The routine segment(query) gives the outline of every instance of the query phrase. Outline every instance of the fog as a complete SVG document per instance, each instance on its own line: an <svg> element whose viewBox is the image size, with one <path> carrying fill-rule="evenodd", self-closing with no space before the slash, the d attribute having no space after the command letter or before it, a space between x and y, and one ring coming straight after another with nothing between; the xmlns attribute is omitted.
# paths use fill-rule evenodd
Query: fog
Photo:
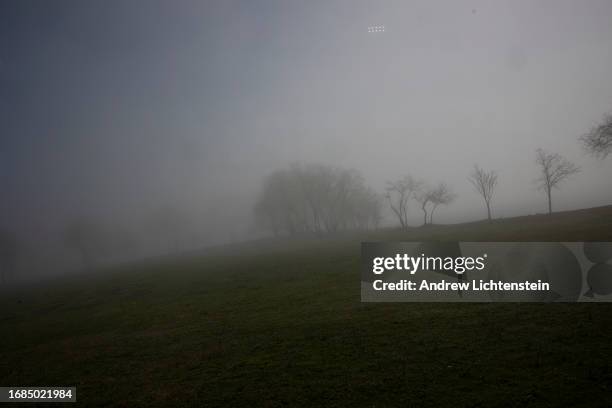
<svg viewBox="0 0 612 408"><path fill-rule="evenodd" d="M585 152L577 139L612 110L612 3L608 1L333 1L329 2L249 1L110 1L2 2L0 15L0 227L14 232L23 246L19 269L35 275L81 267L80 259L66 242L66 229L80 220L95 220L111 248L99 257L107 263L199 248L268 235L253 221L253 209L266 175L295 164L318 164L359 171L368 186L382 195L387 182L409 175L432 184L445 182L456 195L455 202L436 211L436 223L454 223L487 218L483 203L466 178L475 164L498 171L499 183L493 202L494 218L547 212L546 195L536 190L536 148L559 153L582 168L554 192L554 211L612 205L612 159L598 160ZM423 216L414 202L408 209L409 222L418 227ZM382 225L398 225L384 200ZM179 220L183 233L173 232L166 219ZM368 32L372 25L385 26L384 32Z"/></svg>

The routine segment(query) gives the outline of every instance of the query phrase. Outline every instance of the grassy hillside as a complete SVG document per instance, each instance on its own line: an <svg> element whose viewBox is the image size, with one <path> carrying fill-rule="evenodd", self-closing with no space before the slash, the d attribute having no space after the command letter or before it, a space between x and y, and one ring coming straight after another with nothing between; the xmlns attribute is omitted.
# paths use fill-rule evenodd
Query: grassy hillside
<svg viewBox="0 0 612 408"><path fill-rule="evenodd" d="M163 259L95 274L58 280L49 285L0 293L0 383L4 385L77 385L79 402L92 406L354 406L442 406L612 406L612 304L360 304L359 242L365 240L440 239L474 240L612 240L612 206L545 216L531 216L484 223L438 226L404 231L390 230L320 239L267 240L219 248L180 259Z"/></svg>

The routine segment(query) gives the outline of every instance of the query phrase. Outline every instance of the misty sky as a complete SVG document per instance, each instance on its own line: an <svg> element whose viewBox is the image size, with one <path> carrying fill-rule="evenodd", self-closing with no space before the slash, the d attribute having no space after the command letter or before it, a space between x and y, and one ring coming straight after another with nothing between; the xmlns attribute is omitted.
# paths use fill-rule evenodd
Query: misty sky
<svg viewBox="0 0 612 408"><path fill-rule="evenodd" d="M2 1L0 10L0 224L51 235L73 216L93 216L136 227L150 212L170 206L192 213L215 242L251 231L251 207L263 177L275 169L295 162L328 164L359 169L372 187L382 192L386 181L408 174L431 182L446 181L459 194L455 205L437 210L437 223L485 218L484 206L465 179L474 163L499 171L499 190L493 204L494 217L546 212L546 197L535 190L535 148L540 147L566 155L584 169L552 197L555 210L612 204L612 159L597 161L584 153L576 139L612 109L612 2L608 1L241 1ZM386 25L385 33L367 33L369 25ZM411 211L416 225L421 218L420 210L415 205Z"/></svg>

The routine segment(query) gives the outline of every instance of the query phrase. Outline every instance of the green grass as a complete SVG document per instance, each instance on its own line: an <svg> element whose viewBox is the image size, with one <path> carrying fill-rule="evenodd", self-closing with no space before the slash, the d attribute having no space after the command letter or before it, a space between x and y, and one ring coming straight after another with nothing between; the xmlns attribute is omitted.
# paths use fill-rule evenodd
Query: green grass
<svg viewBox="0 0 612 408"><path fill-rule="evenodd" d="M612 240L612 207L567 213L502 220L492 224L480 223L355 234L322 239L269 240L213 249L204 255L147 262L91 275L59 279L45 285L2 294L0 302L0 385L77 385L79 403L89 406L346 406L357 407L456 406L493 407L612 406L612 304L360 304L359 242L365 240L438 239L477 240Z"/></svg>

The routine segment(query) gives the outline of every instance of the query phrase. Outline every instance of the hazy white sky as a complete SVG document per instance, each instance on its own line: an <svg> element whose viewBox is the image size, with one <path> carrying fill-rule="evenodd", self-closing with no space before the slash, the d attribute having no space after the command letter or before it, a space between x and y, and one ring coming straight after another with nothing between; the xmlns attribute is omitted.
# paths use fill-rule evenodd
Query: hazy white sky
<svg viewBox="0 0 612 408"><path fill-rule="evenodd" d="M437 222L455 222L485 217L484 208L466 178L474 163L499 171L499 190L492 209L497 217L546 211L545 196L535 190L534 150L538 147L561 153L582 166L583 171L555 193L553 205L558 210L612 204L612 160L598 161L583 153L576 138L612 109L612 3L608 1L218 1L142 1L122 2L3 2L0 10L0 176L4 222L52 231L76 215L103 217L128 225L158 208L172 206L194 213L213 241L249 230L250 208L263 176L277 168L296 162L331 164L359 169L374 188L382 192L386 181L408 174L431 182L446 181L459 196L456 203L437 212ZM367 33L369 25L386 25L385 33ZM411 210L416 224L421 219L418 208Z"/></svg>

